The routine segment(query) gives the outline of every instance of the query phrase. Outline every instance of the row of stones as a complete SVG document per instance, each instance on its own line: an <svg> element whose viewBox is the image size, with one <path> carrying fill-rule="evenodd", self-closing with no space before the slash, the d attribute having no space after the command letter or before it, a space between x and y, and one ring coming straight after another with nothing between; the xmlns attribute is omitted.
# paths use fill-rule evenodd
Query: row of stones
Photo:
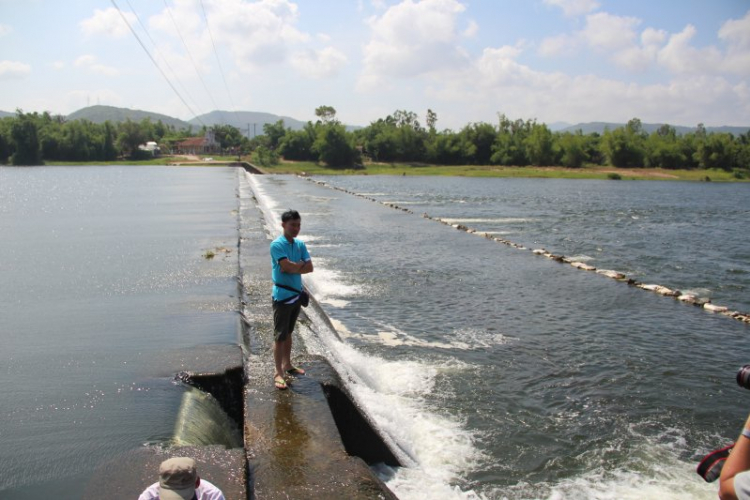
<svg viewBox="0 0 750 500"><path fill-rule="evenodd" d="M714 304L709 299L701 298L691 294L684 294L679 291L661 285L640 283L620 272L612 270L600 269L585 263L573 260L565 256L553 254L544 249L532 249L533 254L544 256L557 262L569 264L575 268L596 273L644 290L650 291L663 296L672 297L682 302L700 307L707 311L720 314L750 324L750 314L731 310L727 307ZM460 224L451 223L423 212L422 217L435 221L462 231L489 239L520 250L529 250L524 246L516 243ZM326 182L305 177L308 181L361 198L398 210L412 214L415 212L391 202L386 202L339 187L331 185Z"/></svg>

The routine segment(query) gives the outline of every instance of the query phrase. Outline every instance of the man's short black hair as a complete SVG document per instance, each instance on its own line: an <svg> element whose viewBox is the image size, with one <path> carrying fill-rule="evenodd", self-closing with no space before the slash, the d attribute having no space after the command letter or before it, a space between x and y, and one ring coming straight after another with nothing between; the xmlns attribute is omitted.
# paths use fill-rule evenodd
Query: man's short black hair
<svg viewBox="0 0 750 500"><path fill-rule="evenodd" d="M301 220L301 217L298 211L290 209L286 211L281 215L281 220L282 222L286 222L290 220Z"/></svg>

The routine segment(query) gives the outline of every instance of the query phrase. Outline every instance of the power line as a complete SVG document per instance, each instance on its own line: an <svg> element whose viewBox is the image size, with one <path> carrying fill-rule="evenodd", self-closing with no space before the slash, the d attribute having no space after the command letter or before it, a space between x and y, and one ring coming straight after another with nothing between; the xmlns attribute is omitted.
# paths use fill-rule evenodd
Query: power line
<svg viewBox="0 0 750 500"><path fill-rule="evenodd" d="M126 0L126 2L136 18L139 24L151 42L154 49L171 72L171 73L175 80L179 83L182 90L187 96L194 106L200 111L199 107L196 103L196 101L190 93L187 88L178 76L177 72L173 69L168 60L160 51L157 44L151 35L134 8L131 4L130 0Z"/></svg>
<svg viewBox="0 0 750 500"><path fill-rule="evenodd" d="M231 106L233 111L236 111L236 107L232 98L225 76L216 47L206 12L203 1L204 0L200 0L200 4L202 9L206 24L207 29L211 40L213 49L217 62L222 79L230 101Z"/></svg>
<svg viewBox="0 0 750 500"><path fill-rule="evenodd" d="M176 29L178 34L195 70L195 71L201 82L215 109L220 112L216 103L203 78L198 69L194 59L191 52L184 39L182 35L178 25L175 20L168 5L166 0L163 0L166 9Z"/></svg>
<svg viewBox="0 0 750 500"><path fill-rule="evenodd" d="M185 100L175 87L159 65L148 50L125 16L124 14L114 0L110 0L113 5L117 10L122 18L149 58L159 71L177 96L196 119L204 126L206 126Z"/></svg>

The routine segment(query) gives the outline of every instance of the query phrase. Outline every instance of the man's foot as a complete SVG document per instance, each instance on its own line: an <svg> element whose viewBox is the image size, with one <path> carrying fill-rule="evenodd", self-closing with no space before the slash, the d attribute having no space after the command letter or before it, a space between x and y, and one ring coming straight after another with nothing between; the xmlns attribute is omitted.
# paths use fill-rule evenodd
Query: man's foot
<svg viewBox="0 0 750 500"><path fill-rule="evenodd" d="M274 383L276 388L280 390L285 390L289 387L288 386L284 378L280 376L275 376L274 379Z"/></svg>
<svg viewBox="0 0 750 500"><path fill-rule="evenodd" d="M290 375L296 375L300 376L305 375L305 370L301 368L295 367L293 367L287 370L286 369L286 373Z"/></svg>

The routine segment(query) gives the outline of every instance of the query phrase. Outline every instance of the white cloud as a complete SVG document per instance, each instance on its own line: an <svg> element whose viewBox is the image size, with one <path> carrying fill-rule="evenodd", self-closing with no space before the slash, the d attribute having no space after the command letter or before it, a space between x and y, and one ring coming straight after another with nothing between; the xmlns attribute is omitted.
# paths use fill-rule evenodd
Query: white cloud
<svg viewBox="0 0 750 500"><path fill-rule="evenodd" d="M78 57L74 62L74 66L85 68L93 72L105 75L106 76L120 76L120 71L113 67L98 64L96 56L88 54Z"/></svg>
<svg viewBox="0 0 750 500"><path fill-rule="evenodd" d="M599 50L610 51L620 50L631 46L637 38L637 34L635 29L641 22L638 18L630 17L617 16L602 12L587 16L585 29L580 33L583 39L592 47Z"/></svg>
<svg viewBox="0 0 750 500"><path fill-rule="evenodd" d="M477 22L473 20L470 20L468 25L466 29L464 30L463 35L464 36L468 38L469 38L475 37L479 30L479 26Z"/></svg>
<svg viewBox="0 0 750 500"><path fill-rule="evenodd" d="M52 63L52 67L56 70L60 70L64 68L65 68L66 65L64 61L56 61Z"/></svg>
<svg viewBox="0 0 750 500"><path fill-rule="evenodd" d="M721 65L722 55L719 50L714 47L708 47L700 49L694 47L689 43L697 31L693 25L687 25L682 32L671 35L668 42L659 52L657 56L658 62L674 74L709 74L717 71Z"/></svg>
<svg viewBox="0 0 750 500"><path fill-rule="evenodd" d="M576 49L580 46L580 37L573 35L563 34L560 35L543 39L538 48L537 53L542 56L548 57L552 57L564 55L572 55Z"/></svg>
<svg viewBox="0 0 750 500"><path fill-rule="evenodd" d="M636 43L638 36L636 29L641 22L638 18L617 16L603 12L586 16L586 24L584 29L568 34L563 34L543 39L536 52L541 56L552 57L564 55L569 56L573 55L582 47L589 47L601 53L607 54L618 64L630 68L642 66L644 57L642 50ZM655 30L649 28L642 33L651 48Z"/></svg>
<svg viewBox="0 0 750 500"><path fill-rule="evenodd" d="M347 63L347 59L345 55L337 49L331 47L327 47L317 51L310 49L293 54L291 62L293 66L302 74L310 78L317 79L329 78L336 75L340 69Z"/></svg>
<svg viewBox="0 0 750 500"><path fill-rule="evenodd" d="M586 14L595 10L600 6L599 2L595 0L544 0L544 4L555 6L561 8L563 11L565 16L572 17Z"/></svg>
<svg viewBox="0 0 750 500"><path fill-rule="evenodd" d="M79 27L86 36L95 36L100 35L118 38L123 37L129 34L130 30L117 9L111 7L105 10L95 9L93 16L84 20L79 23ZM136 18L134 14L130 12L122 12L131 26L136 22Z"/></svg>
<svg viewBox="0 0 750 500"><path fill-rule="evenodd" d="M718 35L727 45L727 51L725 60L723 66L726 71L746 76L750 76L750 11L743 18L736 20L728 20L719 30Z"/></svg>
<svg viewBox="0 0 750 500"><path fill-rule="evenodd" d="M0 24L0 36L5 36L10 34L13 32L13 28L10 25Z"/></svg>
<svg viewBox="0 0 750 500"><path fill-rule="evenodd" d="M31 72L31 66L27 64L15 61L2 60L0 63L0 80L19 79L28 76Z"/></svg>
<svg viewBox="0 0 750 500"><path fill-rule="evenodd" d="M80 56L73 62L76 67L82 67L91 65L96 62L96 56L88 54Z"/></svg>
<svg viewBox="0 0 750 500"><path fill-rule="evenodd" d="M217 43L226 43L234 57L236 65L244 72L253 72L256 68L285 62L296 45L310 41L310 35L300 31L295 27L299 16L297 5L286 0L263 0L252 3L245 3L238 0L229 0L215 3L209 13L212 24L212 31Z"/></svg>
<svg viewBox="0 0 750 500"><path fill-rule="evenodd" d="M462 110L462 115L455 117L485 115L492 121L492 116L500 112L512 118L536 118L548 122L560 120L569 121L573 116L578 121L626 121L636 116L645 122L658 122L667 120L676 125L694 125L699 122L719 124L744 122L750 114L750 90L746 83L733 84L723 77L709 75L678 78L660 84L640 84L588 75L572 76L557 72L541 72L519 62L521 51L516 47L486 48L481 57L477 59L472 69L443 78L431 91L430 98L439 100L442 106L452 103Z"/></svg>
<svg viewBox="0 0 750 500"><path fill-rule="evenodd" d="M417 3L411 0L404 0L398 4L391 7L380 16L375 16L369 19L372 36L364 49L363 70L358 83L358 88L363 91L380 85L390 77L402 78L418 76L437 71L450 70L465 66L468 62L468 57L458 43L461 37L456 27L458 17L466 7L456 0L423 0Z"/></svg>

